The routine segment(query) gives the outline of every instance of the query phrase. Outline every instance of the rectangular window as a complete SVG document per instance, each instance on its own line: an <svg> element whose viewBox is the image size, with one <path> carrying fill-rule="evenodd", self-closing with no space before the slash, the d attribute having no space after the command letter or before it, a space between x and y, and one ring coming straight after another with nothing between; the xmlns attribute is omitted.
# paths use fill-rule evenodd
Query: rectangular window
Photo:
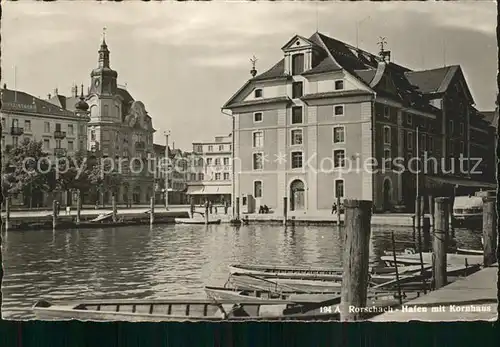
<svg viewBox="0 0 500 347"><path fill-rule="evenodd" d="M464 133L464 123L460 123L460 135L463 135Z"/></svg>
<svg viewBox="0 0 500 347"><path fill-rule="evenodd" d="M2 136L2 144L1 142L2 149L5 149L5 144L6 146L5 141L5 136Z"/></svg>
<svg viewBox="0 0 500 347"><path fill-rule="evenodd" d="M16 129L19 125L18 119L13 119L12 122L12 127L16 127Z"/></svg>
<svg viewBox="0 0 500 347"><path fill-rule="evenodd" d="M215 180L220 180L221 178L221 173L215 173Z"/></svg>
<svg viewBox="0 0 500 347"><path fill-rule="evenodd" d="M344 81L342 80L338 80L336 81L335 82L335 90L343 90L344 88Z"/></svg>
<svg viewBox="0 0 500 347"><path fill-rule="evenodd" d="M390 118L390 108L389 106L385 106L384 104L384 117L386 118Z"/></svg>
<svg viewBox="0 0 500 347"><path fill-rule="evenodd" d="M221 165L219 164L221 163L220 158L215 158L215 165L217 166Z"/></svg>
<svg viewBox="0 0 500 347"><path fill-rule="evenodd" d="M300 129L293 129L295 130L291 130L291 144L294 145L302 145L303 141L302 130Z"/></svg>
<svg viewBox="0 0 500 347"><path fill-rule="evenodd" d="M56 148L62 148L61 144L61 140L60 139L56 139Z"/></svg>
<svg viewBox="0 0 500 347"><path fill-rule="evenodd" d="M95 130L91 130L91 140L94 141L96 140L96 137Z"/></svg>
<svg viewBox="0 0 500 347"><path fill-rule="evenodd" d="M262 89L255 89L254 94L255 98L259 98L263 96L263 92Z"/></svg>
<svg viewBox="0 0 500 347"><path fill-rule="evenodd" d="M303 82L293 82L292 87L292 97L293 99L302 97L303 95Z"/></svg>
<svg viewBox="0 0 500 347"><path fill-rule="evenodd" d="M406 116L407 123L408 125L412 125L412 114L408 113Z"/></svg>
<svg viewBox="0 0 500 347"><path fill-rule="evenodd" d="M225 157L224 159L223 157L223 161L224 165L227 165L225 166L229 165L229 158Z"/></svg>
<svg viewBox="0 0 500 347"><path fill-rule="evenodd" d="M294 54L292 57L292 74L295 75L300 75L304 70L304 54L300 53L298 54Z"/></svg>
<svg viewBox="0 0 500 347"><path fill-rule="evenodd" d="M204 179L204 174L203 173L199 173L198 176L198 180L203 181Z"/></svg>
<svg viewBox="0 0 500 347"><path fill-rule="evenodd" d="M345 150L335 150L334 153L334 168L341 168L345 166Z"/></svg>
<svg viewBox="0 0 500 347"><path fill-rule="evenodd" d="M426 139L426 134L422 134L419 136L421 136L420 140L419 145L420 148L418 149L422 152L425 151Z"/></svg>
<svg viewBox="0 0 500 347"><path fill-rule="evenodd" d="M465 146L464 141L461 141L460 144L460 152L461 154L465 154Z"/></svg>
<svg viewBox="0 0 500 347"><path fill-rule="evenodd" d="M391 128L388 126L384 126L384 130L383 135L384 144L390 145L391 143Z"/></svg>
<svg viewBox="0 0 500 347"><path fill-rule="evenodd" d="M254 122L262 122L263 118L263 114L261 112L257 112L255 113L254 114Z"/></svg>
<svg viewBox="0 0 500 347"><path fill-rule="evenodd" d="M263 153L253 153L253 169L256 170L262 170L263 168Z"/></svg>
<svg viewBox="0 0 500 347"><path fill-rule="evenodd" d="M73 135L74 133L74 126L72 124L68 124L68 135Z"/></svg>
<svg viewBox="0 0 500 347"><path fill-rule="evenodd" d="M208 149L209 152L213 152L213 147L214 146L210 145L209 144Z"/></svg>
<svg viewBox="0 0 500 347"><path fill-rule="evenodd" d="M212 158L207 158L206 160L206 164L209 165L213 164L212 163Z"/></svg>
<svg viewBox="0 0 500 347"><path fill-rule="evenodd" d="M255 181L254 184L254 197L257 198L261 198L262 196L262 181Z"/></svg>
<svg viewBox="0 0 500 347"><path fill-rule="evenodd" d="M434 142L432 136L429 135L428 138L428 151L433 151L433 149L434 145L433 147Z"/></svg>
<svg viewBox="0 0 500 347"><path fill-rule="evenodd" d="M344 143L345 139L345 130L343 126L338 126L333 128L333 143Z"/></svg>
<svg viewBox="0 0 500 347"><path fill-rule="evenodd" d="M449 123L449 130L450 134L453 134L454 132L454 125L453 120L450 120Z"/></svg>
<svg viewBox="0 0 500 347"><path fill-rule="evenodd" d="M46 133L50 133L50 123L48 122L44 122L44 132Z"/></svg>
<svg viewBox="0 0 500 347"><path fill-rule="evenodd" d="M29 120L25 120L24 125L24 131L29 132L31 132L31 121Z"/></svg>
<svg viewBox="0 0 500 347"><path fill-rule="evenodd" d="M48 139L44 139L43 144L44 142L44 148L45 150L49 150L50 148L50 140Z"/></svg>
<svg viewBox="0 0 500 347"><path fill-rule="evenodd" d="M223 151L224 150L224 146L223 145L219 145L219 151Z"/></svg>
<svg viewBox="0 0 500 347"><path fill-rule="evenodd" d="M299 124L303 122L302 119L303 115L302 108L301 106L297 106L292 108L292 124Z"/></svg>
<svg viewBox="0 0 500 347"><path fill-rule="evenodd" d="M2 129L5 129L6 127L6 119L4 118L2 118Z"/></svg>
<svg viewBox="0 0 500 347"><path fill-rule="evenodd" d="M224 180L229 180L230 179L229 174L230 173L224 173L223 176L224 176Z"/></svg>
<svg viewBox="0 0 500 347"><path fill-rule="evenodd" d="M18 138L17 136L13 136L12 139L13 146L16 147L18 146Z"/></svg>
<svg viewBox="0 0 500 347"><path fill-rule="evenodd" d="M298 168L302 168L303 164L303 156L302 152L292 152L291 155L291 168L294 169Z"/></svg>
<svg viewBox="0 0 500 347"><path fill-rule="evenodd" d="M61 131L61 124L60 123L56 123L56 126L55 131L59 131L57 132Z"/></svg>
<svg viewBox="0 0 500 347"><path fill-rule="evenodd" d="M69 151L73 151L74 150L74 146L73 141L68 141L68 149Z"/></svg>
<svg viewBox="0 0 500 347"><path fill-rule="evenodd" d="M340 179L336 179L338 180L335 180L335 197L343 198L344 196L344 180Z"/></svg>
<svg viewBox="0 0 500 347"><path fill-rule="evenodd" d="M411 132L407 132L407 149L411 150L412 148L413 150L413 144L414 140L413 137L413 133Z"/></svg>
<svg viewBox="0 0 500 347"><path fill-rule="evenodd" d="M449 143L449 155L452 156L454 155L454 144L452 140L450 140Z"/></svg>
<svg viewBox="0 0 500 347"><path fill-rule="evenodd" d="M192 181L196 181L196 174L195 173L191 173L190 176L190 180Z"/></svg>
<svg viewBox="0 0 500 347"><path fill-rule="evenodd" d="M255 131L257 132L253 132L253 146L254 148L258 148L263 147L264 141L263 136L263 132L261 131Z"/></svg>
<svg viewBox="0 0 500 347"><path fill-rule="evenodd" d="M343 116L344 114L344 106L342 105L338 105L334 106L334 115L337 116Z"/></svg>

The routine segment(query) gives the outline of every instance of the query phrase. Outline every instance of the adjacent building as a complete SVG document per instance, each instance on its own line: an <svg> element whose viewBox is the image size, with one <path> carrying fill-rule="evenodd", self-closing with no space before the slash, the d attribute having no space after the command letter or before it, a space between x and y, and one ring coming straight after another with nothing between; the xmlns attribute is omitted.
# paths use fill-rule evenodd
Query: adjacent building
<svg viewBox="0 0 500 347"><path fill-rule="evenodd" d="M190 164L188 180L187 194L194 199L195 204L200 204L207 200L220 204L230 203L232 192L232 137L231 136L219 136L215 137L214 141L206 142L193 142L193 149L189 162Z"/></svg>
<svg viewBox="0 0 500 347"><path fill-rule="evenodd" d="M151 118L142 102L134 99L126 88L118 85L118 73L110 67L110 52L104 38L98 52L98 67L92 70L90 76L92 80L85 99L89 106L90 116L87 131L87 149L96 157L106 157L115 159L115 166L121 171L124 182L117 195L117 204L147 204L154 193L155 185L154 178L155 174L154 170L148 169L148 158L153 158L153 136L154 130ZM62 109L73 111L73 96L68 98L57 93L48 100ZM107 191L99 197L101 204L111 204L111 192ZM94 196L88 194L83 199L88 203L93 203Z"/></svg>
<svg viewBox="0 0 500 347"><path fill-rule="evenodd" d="M187 185L189 161L189 154L179 149L169 149L169 162L165 160L165 145L153 144L156 169L155 180L155 199L157 204L161 201L165 205L165 177L168 176L168 205L175 205L188 204L189 202L186 193L187 189ZM170 165L166 169L165 165Z"/></svg>
<svg viewBox="0 0 500 347"><path fill-rule="evenodd" d="M266 205L277 211L283 211L283 197L288 197L290 210L308 212L329 211L338 197L373 201L375 211L408 211L413 209L416 193L418 167L412 158L435 158L435 168L430 164L425 175L419 174L419 194L447 194L460 186L466 190L494 186L494 176L470 174L471 165L467 159L462 170L451 170L452 163L461 155L465 158L476 155L475 148L479 137L473 131L481 132L484 147L494 149L493 129L474 108L474 101L460 65L424 71L414 71L390 61L390 53L382 47L378 56L317 32L308 38L296 35L282 47L283 58L268 70L260 74L253 68L251 72L252 76L228 101L223 108L232 112L234 119L234 183L235 197L241 197L244 206L251 198L255 203L254 211L261 205ZM483 152L482 157L488 172L494 169L494 161Z"/></svg>
<svg viewBox="0 0 500 347"><path fill-rule="evenodd" d="M22 144L26 139L42 142L43 150L52 158L59 156L73 156L78 152L86 153L87 143L87 131L89 119L88 114L88 106L83 100L83 91L80 97L76 96L68 101L68 105L71 105L71 111L63 107L58 106L22 91L8 89L5 84L1 91L2 106L1 111L2 133L2 154L7 157L12 149ZM39 192L33 191L30 197L20 194L12 200L13 205L44 206L53 198ZM54 197L66 203L70 198L60 193Z"/></svg>

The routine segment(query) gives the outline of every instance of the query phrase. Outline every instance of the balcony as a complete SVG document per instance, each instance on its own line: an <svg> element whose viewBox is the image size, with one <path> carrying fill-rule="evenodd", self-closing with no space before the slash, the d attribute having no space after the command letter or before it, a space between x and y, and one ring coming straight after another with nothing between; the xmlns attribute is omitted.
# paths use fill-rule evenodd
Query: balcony
<svg viewBox="0 0 500 347"><path fill-rule="evenodd" d="M24 133L24 129L20 127L16 127L12 126L11 129L11 135L16 136L22 135Z"/></svg>
<svg viewBox="0 0 500 347"><path fill-rule="evenodd" d="M63 156L65 156L67 152L68 151L64 148L54 148L54 155L58 157Z"/></svg>
<svg viewBox="0 0 500 347"><path fill-rule="evenodd" d="M135 143L135 147L136 151L144 151L146 146L145 147L145 142L143 141L139 141Z"/></svg>
<svg viewBox="0 0 500 347"><path fill-rule="evenodd" d="M58 131L54 131L54 138L59 139L64 139L66 136L66 132Z"/></svg>

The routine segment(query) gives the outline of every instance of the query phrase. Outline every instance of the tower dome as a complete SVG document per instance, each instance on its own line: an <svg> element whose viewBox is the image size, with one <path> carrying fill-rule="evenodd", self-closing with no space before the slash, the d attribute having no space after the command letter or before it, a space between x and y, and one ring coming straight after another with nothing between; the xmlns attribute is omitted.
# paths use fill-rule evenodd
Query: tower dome
<svg viewBox="0 0 500 347"><path fill-rule="evenodd" d="M85 102L83 94L83 85L82 83L81 90L81 95L79 101L75 104L75 108L80 111L86 111L89 109L89 105Z"/></svg>

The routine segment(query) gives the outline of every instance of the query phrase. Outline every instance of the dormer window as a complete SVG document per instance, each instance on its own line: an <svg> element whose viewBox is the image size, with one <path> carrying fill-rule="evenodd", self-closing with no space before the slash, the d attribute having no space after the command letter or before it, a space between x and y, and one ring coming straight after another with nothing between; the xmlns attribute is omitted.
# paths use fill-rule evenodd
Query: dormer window
<svg viewBox="0 0 500 347"><path fill-rule="evenodd" d="M261 98L263 94L263 93L262 89L255 89L254 94L255 98Z"/></svg>
<svg viewBox="0 0 500 347"><path fill-rule="evenodd" d="M344 88L344 81L342 80L338 80L336 81L335 82L335 90L343 90Z"/></svg>
<svg viewBox="0 0 500 347"><path fill-rule="evenodd" d="M294 54L292 57L292 74L295 75L299 75L303 73L304 69L304 54L302 53L297 53L299 54Z"/></svg>

